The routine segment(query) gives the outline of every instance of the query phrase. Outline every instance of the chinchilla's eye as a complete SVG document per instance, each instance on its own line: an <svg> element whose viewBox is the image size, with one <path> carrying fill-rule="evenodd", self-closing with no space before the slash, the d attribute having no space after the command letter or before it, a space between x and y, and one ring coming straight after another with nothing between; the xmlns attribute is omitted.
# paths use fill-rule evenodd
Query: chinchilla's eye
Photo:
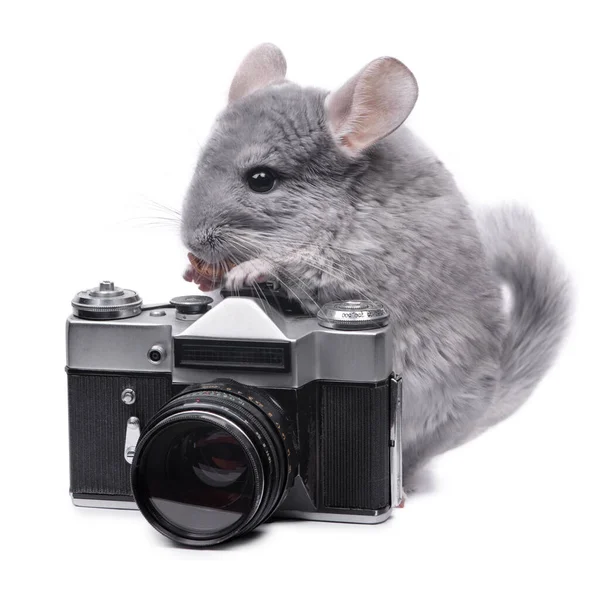
<svg viewBox="0 0 600 600"><path fill-rule="evenodd" d="M274 173L270 169L263 167L258 167L249 171L246 177L247 178L247 182L251 190L260 193L266 193L271 191L275 186L277 179Z"/></svg>

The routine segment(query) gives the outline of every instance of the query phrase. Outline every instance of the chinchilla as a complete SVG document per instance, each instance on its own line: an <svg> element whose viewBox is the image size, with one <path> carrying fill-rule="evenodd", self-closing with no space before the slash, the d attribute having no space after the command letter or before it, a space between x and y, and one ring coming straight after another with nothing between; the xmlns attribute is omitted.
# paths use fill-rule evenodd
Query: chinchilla
<svg viewBox="0 0 600 600"><path fill-rule="evenodd" d="M182 240L193 255L224 274L224 286L234 289L271 278L279 280L291 297L301 300L309 310L335 299L366 298L381 300L393 316L395 369L402 374L404 386L403 431L404 479L410 489L417 469L434 456L457 446L510 415L525 401L553 361L566 330L570 309L569 280L528 211L517 207L488 208L474 215L445 166L403 124L418 98L417 82L408 68L393 57L375 59L333 93L286 81L286 62L279 48L266 43L253 50L243 61L231 83L228 105L218 118L202 152L185 200L182 216ZM187 278L210 290L210 281L187 272ZM510 309L503 300L502 285L510 287Z"/></svg>

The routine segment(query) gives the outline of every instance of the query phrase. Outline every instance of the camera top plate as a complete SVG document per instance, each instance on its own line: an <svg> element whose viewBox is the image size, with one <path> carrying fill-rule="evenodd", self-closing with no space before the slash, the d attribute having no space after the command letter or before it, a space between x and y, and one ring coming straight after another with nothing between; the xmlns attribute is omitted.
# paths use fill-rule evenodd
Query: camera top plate
<svg viewBox="0 0 600 600"><path fill-rule="evenodd" d="M242 287L235 291L222 289L220 293L222 298L237 297L247 297L265 301L280 312L291 316L306 317L312 316L300 302L299 300L291 299L280 286L272 282L268 282L255 285L254 287ZM306 299L307 303L313 302ZM318 308L315 304L315 310Z"/></svg>

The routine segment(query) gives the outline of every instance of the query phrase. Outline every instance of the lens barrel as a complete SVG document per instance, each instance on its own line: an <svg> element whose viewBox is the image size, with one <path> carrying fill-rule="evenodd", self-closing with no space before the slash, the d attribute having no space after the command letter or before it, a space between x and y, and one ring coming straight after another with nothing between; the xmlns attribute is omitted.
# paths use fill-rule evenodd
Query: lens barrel
<svg viewBox="0 0 600 600"><path fill-rule="evenodd" d="M142 514L157 530L178 543L193 546L213 545L249 532L267 519L275 510L292 481L295 462L292 431L280 406L264 391L227 380L218 381L189 387L161 409L151 420L138 443L132 465L131 480L134 497Z"/></svg>

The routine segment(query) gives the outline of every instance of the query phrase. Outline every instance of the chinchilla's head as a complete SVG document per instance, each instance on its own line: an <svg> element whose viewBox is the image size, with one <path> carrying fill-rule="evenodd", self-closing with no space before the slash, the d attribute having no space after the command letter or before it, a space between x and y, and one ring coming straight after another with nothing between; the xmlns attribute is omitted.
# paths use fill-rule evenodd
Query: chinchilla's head
<svg viewBox="0 0 600 600"><path fill-rule="evenodd" d="M380 58L370 63L339 89L331 93L290 83L286 79L286 63L280 49L266 43L251 51L241 64L230 87L228 105L218 118L200 157L184 204L182 234L183 242L195 256L210 264L229 261L237 264L258 257L283 265L303 255L314 262L317 255L335 252L337 238L351 234L354 217L361 210L359 189L361 173L369 169L369 154L372 146L400 126L413 108L418 93L414 76L403 64L392 58Z"/></svg>

